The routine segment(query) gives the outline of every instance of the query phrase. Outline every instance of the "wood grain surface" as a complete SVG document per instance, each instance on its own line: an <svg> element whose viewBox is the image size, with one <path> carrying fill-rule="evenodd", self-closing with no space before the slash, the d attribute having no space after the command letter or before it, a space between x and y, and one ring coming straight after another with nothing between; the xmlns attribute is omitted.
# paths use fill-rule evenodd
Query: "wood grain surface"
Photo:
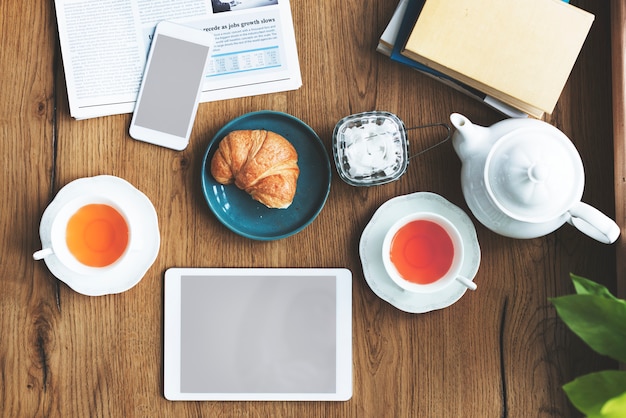
<svg viewBox="0 0 626 418"><path fill-rule="evenodd" d="M346 115L369 110L385 110L397 114L408 126L447 121L450 112L461 112L477 124L488 125L503 118L484 106L375 52L376 44L396 5L394 1L291 2L304 85L297 91L200 104L189 148L179 153L129 139L130 114L77 121L69 115L53 2L0 1L0 95L0 149L3 161L3 197L0 202L0 417L577 417L560 386L582 373L616 366L590 352L559 320L548 298L573 292L569 272L586 276L616 289L616 247L594 242L568 225L543 238L516 241L493 234L474 219L482 251L482 262L475 280L479 287L451 307L419 315L404 313L377 297L365 283L358 253L359 235L377 208L391 197L419 191L437 192L469 213L460 190L460 162L449 143L412 159L406 174L396 182L372 188L352 188L333 175L330 197L317 219L297 235L273 242L256 242L231 233L209 212L199 187L202 154L215 132L231 119L251 111L266 109L287 112L305 121L318 133L331 156L331 134L336 122ZM168 267L348 267L353 273L353 310L354 396L346 402L169 402L163 398L163 274ZM43 262L34 262L31 254L41 246L37 227L45 208L60 188L74 179L106 173L126 179L150 198L158 212L162 244L157 260L137 286L119 295L89 297L76 293L50 274ZM615 189L611 90L611 19L609 2L582 0L576 3L597 17L555 112L547 119L572 138L585 164L586 184L583 200L613 217L617 192L619 220L624 221L623 159ZM421 147L437 140L431 135L411 134L412 146Z"/></svg>
<svg viewBox="0 0 626 418"><path fill-rule="evenodd" d="M626 221L626 5L624 1L614 0L611 3L611 45L612 67L612 86L614 153L615 185L616 219L621 220L622 234L624 233L624 221ZM617 274L618 292L621 298L626 297L626 257L617 257ZM626 254L626 241L622 239L617 242L618 254Z"/></svg>

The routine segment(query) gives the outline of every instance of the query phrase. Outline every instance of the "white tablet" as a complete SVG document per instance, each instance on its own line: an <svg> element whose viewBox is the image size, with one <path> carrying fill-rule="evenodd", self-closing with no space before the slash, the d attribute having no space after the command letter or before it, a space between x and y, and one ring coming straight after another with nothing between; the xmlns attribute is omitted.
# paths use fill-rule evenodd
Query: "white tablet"
<svg viewBox="0 0 626 418"><path fill-rule="evenodd" d="M338 401L351 399L352 394L352 275L348 269L274 269L172 268L165 272L164 341L164 396L170 400L313 400Z"/></svg>

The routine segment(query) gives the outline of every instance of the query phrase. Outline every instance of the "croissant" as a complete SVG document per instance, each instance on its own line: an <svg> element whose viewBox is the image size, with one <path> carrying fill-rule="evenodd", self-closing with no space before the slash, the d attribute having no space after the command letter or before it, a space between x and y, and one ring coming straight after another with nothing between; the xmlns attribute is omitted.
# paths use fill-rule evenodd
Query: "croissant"
<svg viewBox="0 0 626 418"><path fill-rule="evenodd" d="M297 163L298 155L292 144L282 136L274 132L263 130L238 130L231 132L222 139L211 161L211 173L217 182L225 185L234 183L237 187L247 192L254 199L262 203L269 208L286 208L290 206L295 196L297 181L300 171Z"/></svg>

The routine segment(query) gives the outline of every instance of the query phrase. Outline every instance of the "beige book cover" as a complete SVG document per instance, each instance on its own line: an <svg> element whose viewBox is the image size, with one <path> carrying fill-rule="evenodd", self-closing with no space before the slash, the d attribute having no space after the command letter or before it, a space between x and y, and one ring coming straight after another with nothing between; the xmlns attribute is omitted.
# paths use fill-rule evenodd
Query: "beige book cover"
<svg viewBox="0 0 626 418"><path fill-rule="evenodd" d="M593 22L594 15L560 0L426 0L419 17L407 41L403 54L482 91L539 117L542 112L552 113Z"/></svg>

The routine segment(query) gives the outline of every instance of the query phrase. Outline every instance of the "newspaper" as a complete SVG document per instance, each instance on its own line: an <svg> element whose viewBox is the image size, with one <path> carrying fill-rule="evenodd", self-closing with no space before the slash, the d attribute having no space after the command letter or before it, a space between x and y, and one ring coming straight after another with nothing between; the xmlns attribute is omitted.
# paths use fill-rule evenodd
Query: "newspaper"
<svg viewBox="0 0 626 418"><path fill-rule="evenodd" d="M228 2L212 0L54 0L71 117L81 119L133 112L154 28L159 21L170 20L213 33L215 42L201 97L202 102L263 94L298 89L302 83L289 0L235 0Z"/></svg>

